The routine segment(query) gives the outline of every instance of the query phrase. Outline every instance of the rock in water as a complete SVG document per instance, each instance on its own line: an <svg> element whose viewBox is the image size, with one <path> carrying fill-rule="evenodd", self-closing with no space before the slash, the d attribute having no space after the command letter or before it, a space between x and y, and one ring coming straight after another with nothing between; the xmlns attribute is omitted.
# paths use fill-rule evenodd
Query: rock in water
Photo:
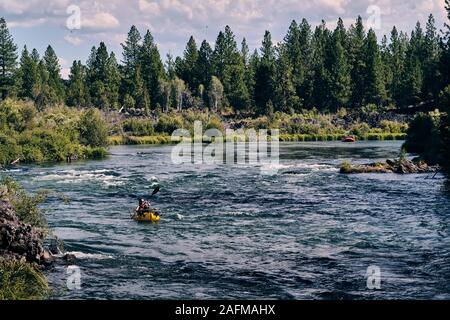
<svg viewBox="0 0 450 320"><path fill-rule="evenodd" d="M63 258L63 260L64 260L69 263L74 263L76 260L76 256L73 254L65 254Z"/></svg>
<svg viewBox="0 0 450 320"><path fill-rule="evenodd" d="M440 170L440 166L428 166L425 162L421 161L416 162L406 159L396 160L398 161L388 159L385 163L377 163L356 165L352 165L348 163L341 164L340 172L344 174L367 173L393 173L404 174L427 173L434 173Z"/></svg>

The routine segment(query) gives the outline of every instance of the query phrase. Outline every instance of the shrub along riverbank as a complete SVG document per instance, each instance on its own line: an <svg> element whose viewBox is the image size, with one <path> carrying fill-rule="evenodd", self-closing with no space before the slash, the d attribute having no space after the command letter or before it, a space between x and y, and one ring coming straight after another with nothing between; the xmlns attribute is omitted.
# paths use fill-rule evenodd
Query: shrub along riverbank
<svg viewBox="0 0 450 320"><path fill-rule="evenodd" d="M46 107L40 112L32 102L8 99L0 102L0 165L8 165L12 163L36 163L66 161L72 161L82 159L101 159L107 155L107 145L170 144L173 131L183 128L193 134L195 121L201 122L203 132L209 129L218 129L224 136L227 129L239 130L256 129L279 129L279 141L337 141L348 135L353 135L359 140L401 140L406 137L408 117L395 115L389 112L381 113L369 109L350 112L342 108L333 114L320 113L316 110L307 110L292 114L276 112L269 116L247 117L241 114L223 113L214 113L207 110L187 110L180 112L172 111L168 113L156 112L149 116L131 117L115 111L102 112L94 108L85 109L63 106ZM241 133L237 132L234 138L242 142Z"/></svg>
<svg viewBox="0 0 450 320"><path fill-rule="evenodd" d="M112 145L137 144L165 144L172 143L171 135L175 129L186 129L193 135L195 121L201 121L203 131L210 129L218 129L224 136L226 129L240 130L255 129L279 129L279 141L340 141L344 136L353 135L359 140L401 140L405 139L408 127L407 122L410 118L403 116L396 116L388 113L384 114L364 112L349 114L342 108L337 114L322 114L315 111L305 111L296 114L274 113L271 117L266 116L254 118L241 117L237 115L221 115L210 113L206 111L195 111L189 110L182 112L172 112L168 114L157 114L153 117L143 118L125 118L116 122L113 128L113 135L108 138L108 143Z"/></svg>
<svg viewBox="0 0 450 320"><path fill-rule="evenodd" d="M35 163L65 161L81 159L89 159L106 157L106 151L108 128L99 111L94 109L84 110L62 106L49 107L39 112L33 103L29 102L11 100L7 99L0 103L0 166L18 162L25 163Z"/></svg>

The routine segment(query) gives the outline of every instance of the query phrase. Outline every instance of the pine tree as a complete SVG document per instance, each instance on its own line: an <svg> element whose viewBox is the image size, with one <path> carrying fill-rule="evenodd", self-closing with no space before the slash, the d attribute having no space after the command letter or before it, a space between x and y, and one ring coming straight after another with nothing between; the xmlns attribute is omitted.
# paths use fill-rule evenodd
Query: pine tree
<svg viewBox="0 0 450 320"><path fill-rule="evenodd" d="M275 87L274 108L276 111L287 112L291 112L299 108L299 99L296 92L293 80L293 69L290 63L289 56L287 52L287 48L282 44L278 49L278 58L276 62L275 83L274 81Z"/></svg>
<svg viewBox="0 0 450 320"><path fill-rule="evenodd" d="M55 96L55 91L50 88L49 83L49 73L47 70L46 65L43 59L39 61L37 69L38 70L39 80L38 86L35 88L35 92L34 94L35 98L35 102L39 110L43 110L47 105L54 103L59 98Z"/></svg>
<svg viewBox="0 0 450 320"><path fill-rule="evenodd" d="M249 52L249 46L248 46L246 38L243 38L242 42L241 43L241 56L243 60L244 66L248 66L250 57Z"/></svg>
<svg viewBox="0 0 450 320"><path fill-rule="evenodd" d="M402 102L402 87L405 64L406 51L408 43L408 40L405 34L401 33L399 34L396 27L394 26L391 32L389 48L390 56L390 61L389 65L392 73L392 81L389 87L389 91L392 98L398 106Z"/></svg>
<svg viewBox="0 0 450 320"><path fill-rule="evenodd" d="M268 114L268 108L271 104L273 108L275 85L275 50L272 41L270 32L266 31L263 39L261 51L261 58L257 66L255 77L255 101L258 114Z"/></svg>
<svg viewBox="0 0 450 320"><path fill-rule="evenodd" d="M221 31L220 31L216 40L213 53L212 60L213 74L215 74L219 79L223 79L224 77L224 73L226 62L225 54L226 50L225 36L223 32Z"/></svg>
<svg viewBox="0 0 450 320"><path fill-rule="evenodd" d="M163 64L161 60L160 54L156 44L155 43L152 35L148 29L144 37L143 44L141 50L141 58L142 74L145 84L146 89L150 98L150 104L154 107L158 104L162 103L163 96L160 90L161 82L165 80L166 77Z"/></svg>
<svg viewBox="0 0 450 320"><path fill-rule="evenodd" d="M441 54L439 44L440 39L438 37L435 25L435 19L431 13L428 18L424 40L424 47L423 74L423 93L424 99L435 99L438 97L440 89L439 81L436 80L440 77L438 69L439 59Z"/></svg>
<svg viewBox="0 0 450 320"><path fill-rule="evenodd" d="M324 20L322 24L316 27L314 33L312 43L313 52L312 55L312 71L307 80L313 84L312 94L308 104L312 109L312 105L320 110L324 110L327 106L329 101L328 81L328 76L325 64L325 56L327 47L331 37L329 30L327 29Z"/></svg>
<svg viewBox="0 0 450 320"><path fill-rule="evenodd" d="M124 71L126 75L134 74L136 68L140 62L140 58L141 46L140 47L141 36L137 28L133 25L128 33L127 38L124 44L121 44L123 51L123 59L122 61L124 65Z"/></svg>
<svg viewBox="0 0 450 320"><path fill-rule="evenodd" d="M441 53L439 61L440 85L440 90L445 89L450 82L450 22L445 24L445 29L443 32L443 36L440 42L440 47ZM445 0L445 8L447 13L447 17L450 21L450 0ZM447 119L450 119L448 116Z"/></svg>
<svg viewBox="0 0 450 320"><path fill-rule="evenodd" d="M169 80L171 80L175 79L176 75L175 67L175 63L173 57L171 53L168 53L166 57L166 66L165 66Z"/></svg>
<svg viewBox="0 0 450 320"><path fill-rule="evenodd" d="M250 96L248 90L246 86L245 77L245 68L243 60L236 56L236 63L231 65L227 66L225 80L228 87L226 91L226 96L228 101L233 108L238 111L248 111L246 110L249 106L250 100Z"/></svg>
<svg viewBox="0 0 450 320"><path fill-rule="evenodd" d="M248 107L246 108L248 112L252 112L254 108L255 104L254 94L255 92L255 75L258 63L259 63L259 58L257 50L256 50L249 56L248 61L245 65L245 84L247 88L249 95ZM243 46L244 48L244 43Z"/></svg>
<svg viewBox="0 0 450 320"><path fill-rule="evenodd" d="M136 108L140 109L146 112L148 112L148 111L150 107L150 99L147 89L146 91L144 80L141 73L141 68L139 64L135 70L135 73L133 81L133 90L134 94L133 97L135 101L136 105L135 104Z"/></svg>
<svg viewBox="0 0 450 320"><path fill-rule="evenodd" d="M109 105L108 95L106 90L107 82L107 66L109 57L107 49L105 44L102 41L99 46L96 50L95 54L91 53L88 63L90 67L89 73L90 93L92 100L93 105L100 108L107 108Z"/></svg>
<svg viewBox="0 0 450 320"><path fill-rule="evenodd" d="M13 77L16 69L17 61L17 46L15 45L4 18L0 18L0 85L1 99L5 99L9 95L12 90L14 86L14 79Z"/></svg>
<svg viewBox="0 0 450 320"><path fill-rule="evenodd" d="M404 80L402 93L404 97L403 104L415 104L421 101L422 97L423 79L423 73L422 62L424 58L424 35L420 23L418 22L415 29L411 32L411 36L406 55L406 60L403 78Z"/></svg>
<svg viewBox="0 0 450 320"><path fill-rule="evenodd" d="M70 72L68 86L66 103L70 106L83 106L85 107L89 105L89 90L86 84L87 76L87 72L86 67L82 65L81 61L77 60L79 61L74 61L71 67Z"/></svg>
<svg viewBox="0 0 450 320"><path fill-rule="evenodd" d="M362 21L362 19L359 15L355 25L350 27L349 36L349 63L351 67L352 97L351 95L350 103L355 109L362 106L364 95L365 95L364 90L365 85L364 82L365 77L364 72L366 68L365 63L364 50L365 34L364 27Z"/></svg>
<svg viewBox="0 0 450 320"><path fill-rule="evenodd" d="M61 66L60 68L59 60L53 48L49 45L44 53L43 60L45 64L46 69L48 73L48 85L50 90L52 91L51 96L55 97L55 103L63 101L65 92L64 91L64 86L60 74Z"/></svg>
<svg viewBox="0 0 450 320"><path fill-rule="evenodd" d="M141 36L137 28L133 25L130 30L127 36L125 43L121 44L123 51L122 55L123 71L123 75L121 87L120 91L122 96L128 95L133 96L132 88L136 87L138 85L132 82L136 79L136 69L140 66L141 50Z"/></svg>
<svg viewBox="0 0 450 320"><path fill-rule="evenodd" d="M391 68L391 64L392 58L388 42L387 37L388 36L384 35L382 41L380 49L381 62L383 69L383 80L385 84L386 91L387 97L387 102L390 103L393 101L393 98L391 90L393 81L393 72Z"/></svg>
<svg viewBox="0 0 450 320"><path fill-rule="evenodd" d="M375 33L372 28L370 29L367 36L364 47L365 64L364 77L364 102L367 104L375 104L379 106L386 102L387 97L383 74L383 69L380 52Z"/></svg>
<svg viewBox="0 0 450 320"><path fill-rule="evenodd" d="M196 42L193 36L191 36L187 44L183 55L183 59L177 65L177 73L179 77L183 80L190 90L193 93L197 94L198 88L200 84L198 71L197 67L198 63L199 54Z"/></svg>
<svg viewBox="0 0 450 320"><path fill-rule="evenodd" d="M212 48L205 39L202 43L200 48L196 67L199 78L200 85L203 85L207 90L210 86L213 69L212 71L212 60L211 62L213 52ZM208 98L204 91L202 95L204 101L208 106Z"/></svg>
<svg viewBox="0 0 450 320"><path fill-rule="evenodd" d="M330 104L328 107L335 111L340 107L346 107L351 91L351 84L350 69L347 60L347 54L345 48L346 43L345 30L341 19L339 19L337 27L333 33L331 40L328 43L326 52L328 57L325 59L327 68L327 82L329 90Z"/></svg>
<svg viewBox="0 0 450 320"><path fill-rule="evenodd" d="M109 107L113 109L119 109L119 92L121 80L121 76L118 63L116 58L114 52L111 52L107 61L106 68L106 75L107 93L108 97Z"/></svg>
<svg viewBox="0 0 450 320"><path fill-rule="evenodd" d="M22 98L26 98L33 99L35 98L34 94L37 86L39 86L39 79L38 70L39 56L36 61L36 59L32 57L28 51L25 45L20 59L20 65L18 75L18 96ZM34 49L33 52L37 53Z"/></svg>

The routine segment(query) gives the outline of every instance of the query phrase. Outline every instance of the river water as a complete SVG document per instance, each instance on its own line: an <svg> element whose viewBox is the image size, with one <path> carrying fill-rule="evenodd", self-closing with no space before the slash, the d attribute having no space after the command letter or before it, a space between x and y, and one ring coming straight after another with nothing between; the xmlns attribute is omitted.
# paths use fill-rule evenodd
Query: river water
<svg viewBox="0 0 450 320"><path fill-rule="evenodd" d="M66 251L74 253L78 259L74 264L81 270L81 290L69 290L66 285L67 275L66 265L58 264L46 274L52 286L54 299L209 299L218 298L331 299L450 299L450 197L445 190L443 176L378 174L340 175L337 168L342 161L365 162L397 157L401 142L362 142L354 144L324 143L281 143L278 175L262 175L260 168L234 165L197 166L171 164L171 146L124 146L111 148L109 159L47 166L23 166L7 173L23 183L27 190L47 189L61 193L72 200L68 204L55 196L50 197L44 205L49 223L55 234L64 240ZM137 198L151 193L156 179L162 190L150 201L163 212L160 224L140 224L129 219L129 213L137 204ZM380 270L380 289L371 290L367 286L367 272L369 265Z"/></svg>

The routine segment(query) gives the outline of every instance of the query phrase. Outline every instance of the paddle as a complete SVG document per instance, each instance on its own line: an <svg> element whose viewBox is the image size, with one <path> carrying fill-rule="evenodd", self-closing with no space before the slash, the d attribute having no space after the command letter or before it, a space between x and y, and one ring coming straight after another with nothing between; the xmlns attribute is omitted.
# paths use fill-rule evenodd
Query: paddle
<svg viewBox="0 0 450 320"><path fill-rule="evenodd" d="M160 191L160 186L159 185L157 186L156 187L153 191L153 192L150 197L154 196L156 194Z"/></svg>

